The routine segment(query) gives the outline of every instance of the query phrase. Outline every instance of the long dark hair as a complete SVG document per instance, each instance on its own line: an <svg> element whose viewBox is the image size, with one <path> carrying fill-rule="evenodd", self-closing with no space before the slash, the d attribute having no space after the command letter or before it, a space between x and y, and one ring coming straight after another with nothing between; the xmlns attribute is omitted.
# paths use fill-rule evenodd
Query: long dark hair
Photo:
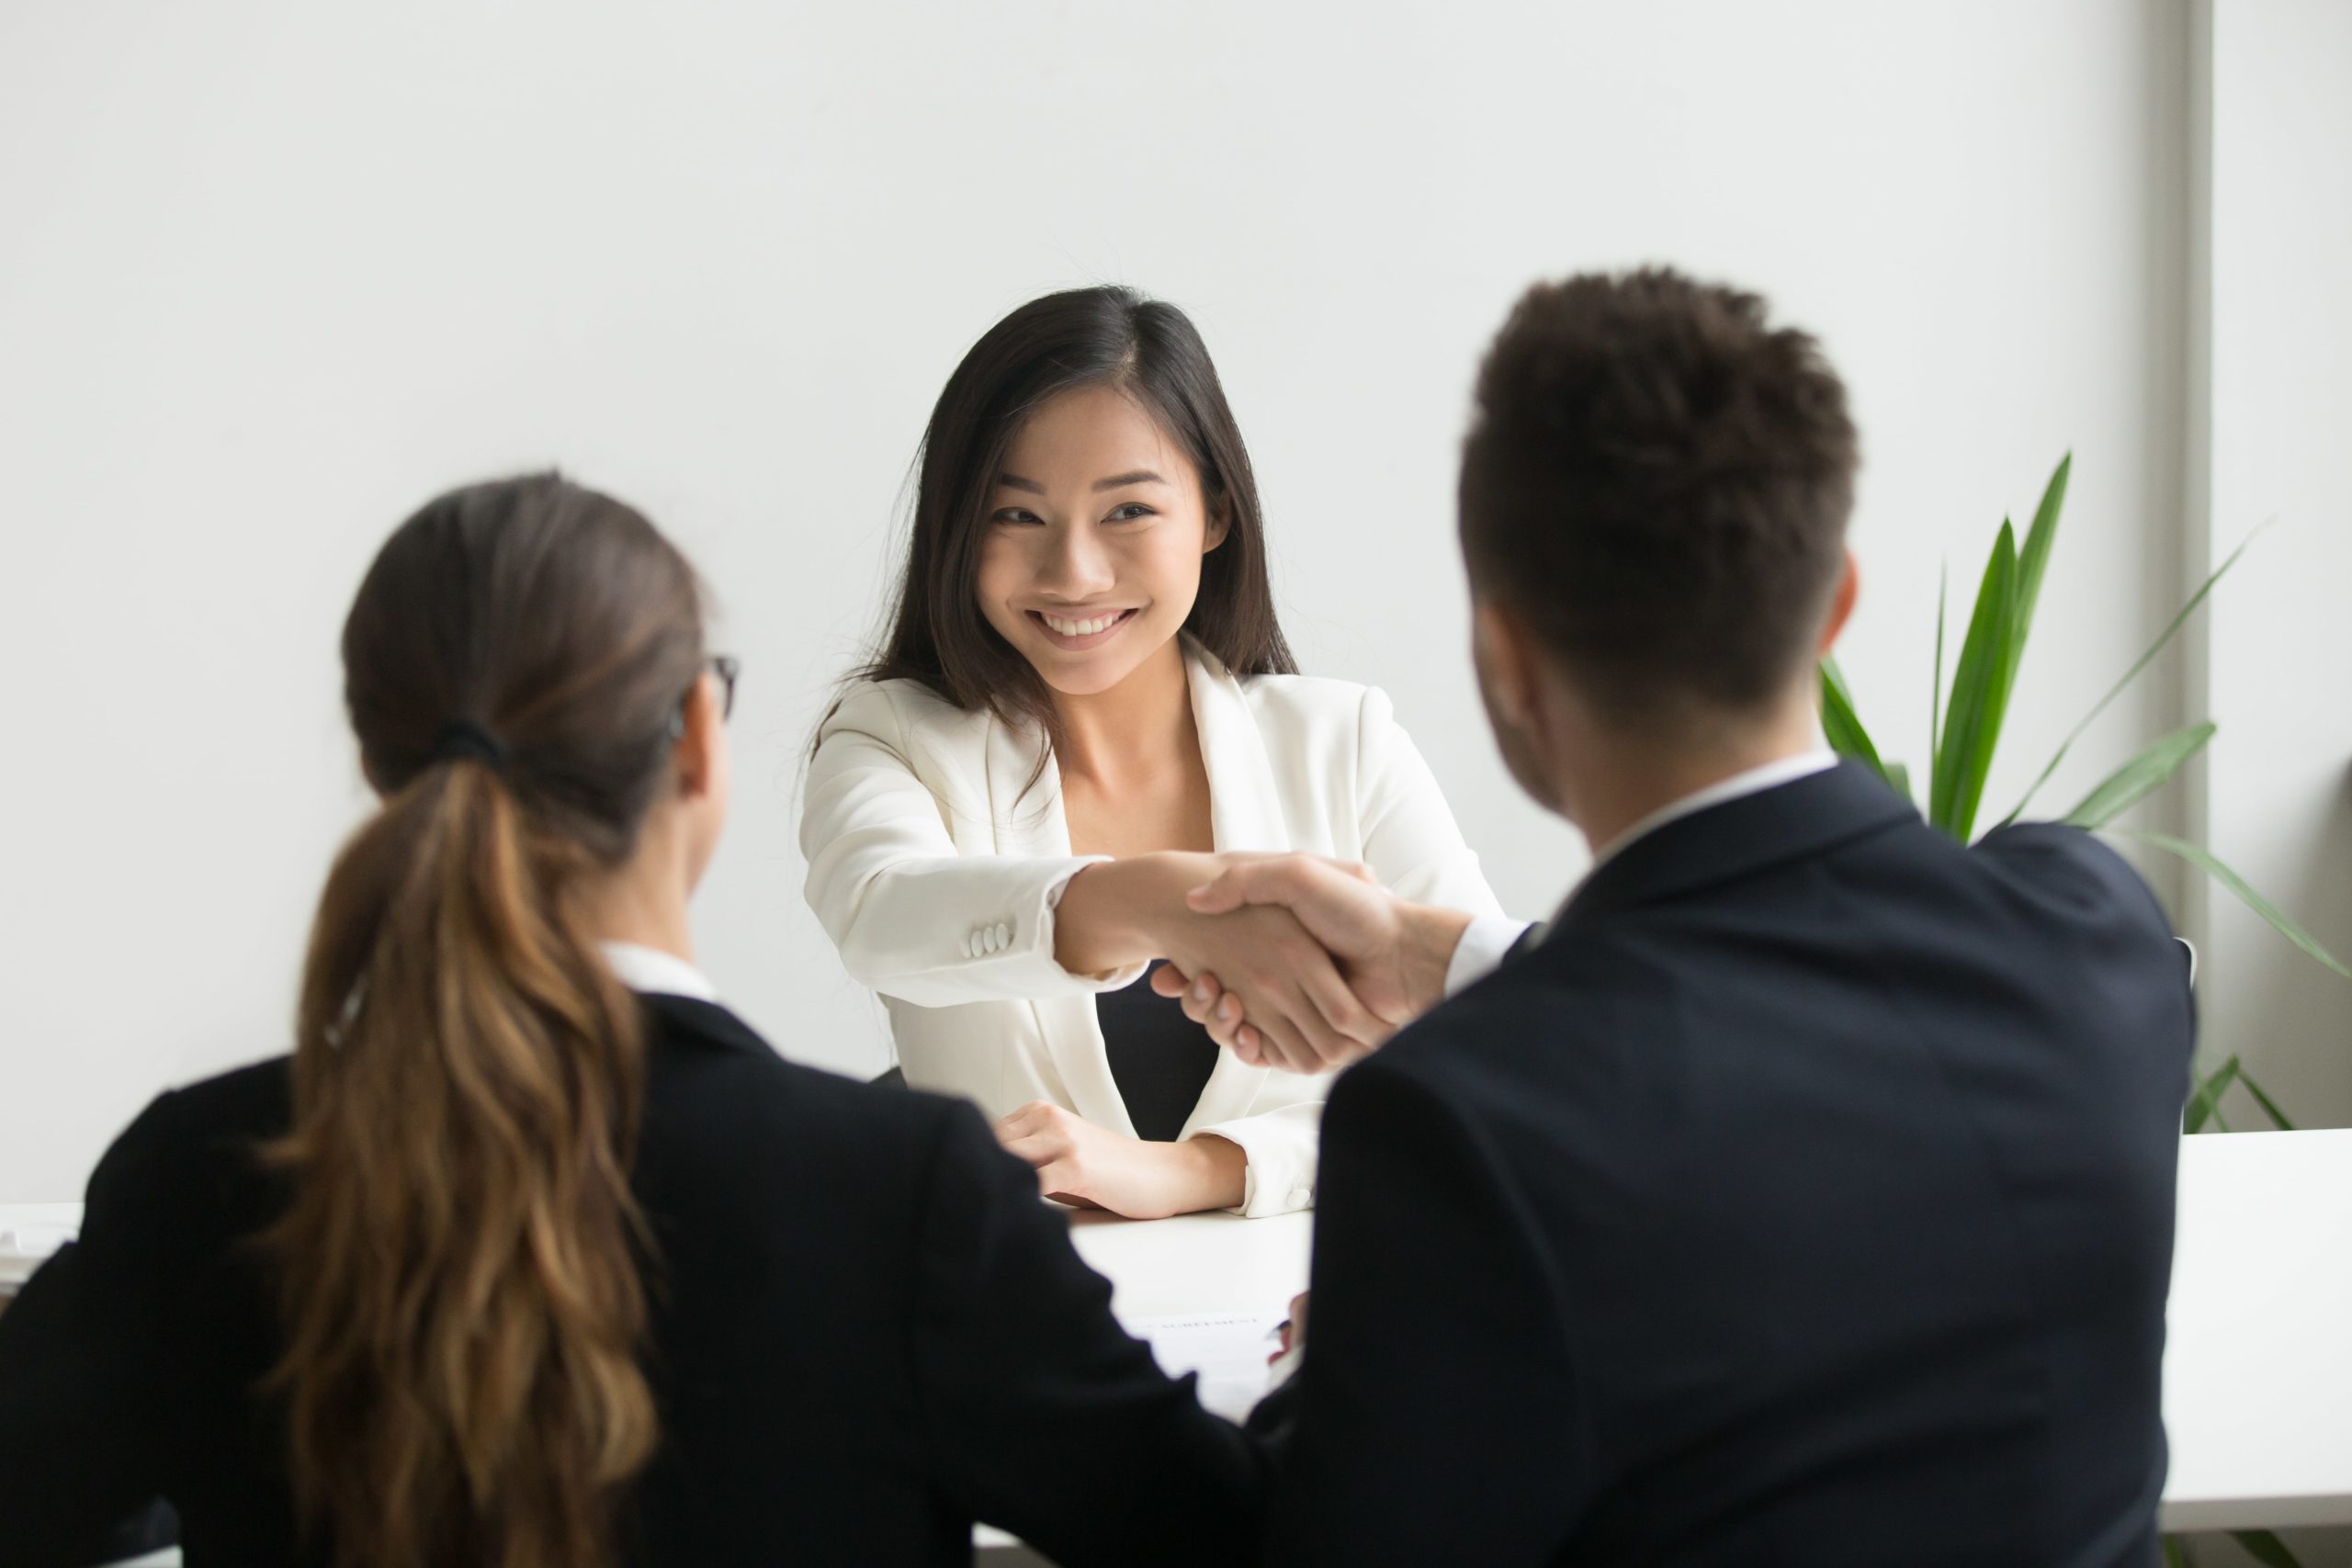
<svg viewBox="0 0 2352 1568"><path fill-rule="evenodd" d="M1261 510L1248 452L1206 348L1191 321L1178 308L1119 286L1056 292L1031 301L1002 319L974 344L951 375L934 407L922 442L910 548L882 653L852 679L913 679L960 709L985 710L1010 723L1033 722L1053 741L1059 736L1048 689L1023 656L989 625L978 602L977 579L989 504L1007 450L1026 417L1057 394L1085 386L1112 386L1135 396L1183 448L1198 470L1204 499L1229 520L1224 543L1204 558L1200 592L1183 628L1236 674L1295 673L1296 665L1278 624L1268 576Z"/></svg>
<svg viewBox="0 0 2352 1568"><path fill-rule="evenodd" d="M266 1152L291 1184L288 1210L263 1240L278 1267L286 1347L267 1386L286 1396L291 1481L306 1525L324 1528L343 1568L401 1568L455 1562L521 1568L609 1562L616 1499L656 1447L657 1410L639 1358L646 1323L645 1232L628 1181L642 1094L638 1008L599 955L577 899L585 875L625 861L667 775L674 716L703 667L700 588L685 559L636 511L550 474L463 488L430 502L391 536L367 575L343 631L346 706L381 807L352 835L330 873L312 929L299 1010L291 1132Z"/></svg>

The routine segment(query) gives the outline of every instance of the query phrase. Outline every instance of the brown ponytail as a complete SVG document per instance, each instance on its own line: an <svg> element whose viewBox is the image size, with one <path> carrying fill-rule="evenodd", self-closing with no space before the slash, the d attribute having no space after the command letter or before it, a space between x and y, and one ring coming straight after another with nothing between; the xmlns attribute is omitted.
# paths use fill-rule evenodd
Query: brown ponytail
<svg viewBox="0 0 2352 1568"><path fill-rule="evenodd" d="M285 1397L296 1502L307 1524L325 1530L341 1568L553 1568L609 1562L617 1499L657 1445L657 1410L638 1358L646 1322L644 1227L628 1185L644 1071L636 1004L614 978L577 912L583 878L628 859L645 812L667 780L673 719L702 666L701 620L692 570L642 516L552 475L460 490L428 505L388 541L362 587L344 632L346 701L382 808L347 843L330 874L313 930L299 1010L292 1130L268 1155L291 1180L288 1209L265 1239L280 1270L286 1351L268 1385ZM477 743L446 745L452 724Z"/></svg>

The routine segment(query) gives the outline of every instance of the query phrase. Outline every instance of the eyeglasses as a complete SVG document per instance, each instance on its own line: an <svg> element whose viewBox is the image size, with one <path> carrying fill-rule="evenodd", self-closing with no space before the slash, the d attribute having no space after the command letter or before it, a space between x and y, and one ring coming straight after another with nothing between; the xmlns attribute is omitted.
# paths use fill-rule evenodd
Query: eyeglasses
<svg viewBox="0 0 2352 1568"><path fill-rule="evenodd" d="M704 660L704 668L718 678L721 687L721 720L730 719L741 667L740 661L734 655L712 655ZM671 715L668 728L670 739L674 739L684 736L686 725L686 707L693 695L691 688Z"/></svg>
<svg viewBox="0 0 2352 1568"><path fill-rule="evenodd" d="M722 688L722 719L731 717L737 682L741 669L741 661L733 655L718 654L709 657L706 661L707 668L718 679Z"/></svg>

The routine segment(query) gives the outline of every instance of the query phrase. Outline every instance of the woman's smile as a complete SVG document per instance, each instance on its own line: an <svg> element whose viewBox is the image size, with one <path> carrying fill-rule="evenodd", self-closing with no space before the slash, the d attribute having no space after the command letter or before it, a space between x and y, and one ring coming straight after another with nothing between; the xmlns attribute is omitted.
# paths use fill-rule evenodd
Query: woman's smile
<svg viewBox="0 0 2352 1568"><path fill-rule="evenodd" d="M1031 623L1042 629L1049 644L1065 651L1083 651L1106 642L1140 612L1136 607L1098 612L1080 618L1035 610L1026 613Z"/></svg>

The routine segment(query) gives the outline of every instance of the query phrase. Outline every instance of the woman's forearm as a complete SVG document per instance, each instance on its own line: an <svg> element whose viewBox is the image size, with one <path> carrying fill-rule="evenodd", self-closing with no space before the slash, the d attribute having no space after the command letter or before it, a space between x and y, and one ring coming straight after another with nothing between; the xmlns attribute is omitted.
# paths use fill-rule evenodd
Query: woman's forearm
<svg viewBox="0 0 2352 1568"><path fill-rule="evenodd" d="M1224 1137L1204 1134L1173 1145L1188 1164L1186 1212L1240 1208L1246 1199L1248 1156L1240 1145Z"/></svg>
<svg viewBox="0 0 2352 1568"><path fill-rule="evenodd" d="M1166 955L1167 926L1190 913L1183 900L1190 890L1214 879L1221 867L1216 855L1169 851L1098 863L1081 869L1066 886L1055 913L1055 960L1073 975L1100 975Z"/></svg>

